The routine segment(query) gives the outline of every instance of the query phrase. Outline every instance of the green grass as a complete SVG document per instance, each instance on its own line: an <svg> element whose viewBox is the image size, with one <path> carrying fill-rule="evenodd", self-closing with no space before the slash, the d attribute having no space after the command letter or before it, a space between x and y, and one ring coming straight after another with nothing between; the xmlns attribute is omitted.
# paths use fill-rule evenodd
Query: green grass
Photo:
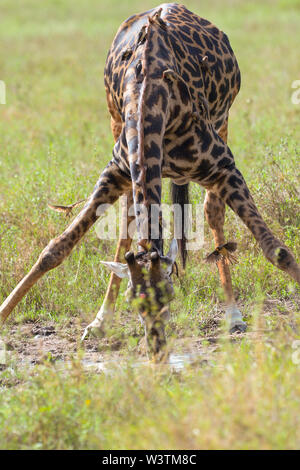
<svg viewBox="0 0 300 470"><path fill-rule="evenodd" d="M8 369L2 376L2 385L18 384L12 389L5 389L1 395L0 422L0 440L2 449L203 449L297 449L300 443L299 401L300 385L300 367L292 362L291 334L284 326L279 334L270 334L263 342L261 334L254 335L252 343L246 339L232 343L222 342L218 353L206 364L196 364L179 373L173 373L167 368L156 366L132 367L130 362L120 367L112 367L109 374L98 375L85 373L79 360L74 359L67 370L60 370L57 364L46 363L31 373Z"/></svg>
<svg viewBox="0 0 300 470"><path fill-rule="evenodd" d="M252 236L237 218L228 210L226 224L226 239L237 241L239 263L232 268L234 288L250 327L250 333L240 342L233 344L221 341L212 362L205 366L196 365L180 375L147 367L142 370L129 367L110 376L85 375L77 359L71 369L62 375L52 364L47 364L27 373L14 362L12 368L1 373L0 412L0 448L197 448L299 448L299 367L292 362L292 342L299 337L299 292L294 283L265 260ZM47 209L47 201L64 204L89 195L102 169L110 158L113 145L103 83L103 69L108 48L120 23L131 14L156 6L154 1L78 0L14 1L2 0L0 7L0 79L6 82L7 104L0 107L0 303L32 265L47 242L65 228L65 218ZM275 234L289 246L299 259L299 128L300 106L291 103L292 82L299 78L297 41L300 17L300 9L298 0L257 1L215 0L200 3L186 0L186 6L214 23L228 34L242 71L242 88L230 112L229 145L263 215ZM99 261L113 259L115 243L99 240L93 228L70 258L40 281L15 310L10 326L15 322L25 326L29 321L53 321L61 330L69 319L78 320L80 328L93 318L103 299L109 275ZM216 270L202 263L203 256L214 247L209 230L205 227L205 249L192 254L185 277L176 283L176 298L172 307L173 315L168 328L169 339L187 337L204 339L216 331L222 318L223 298ZM112 338L121 342L121 355L137 355L134 345L142 330L137 319L131 315L120 296L118 304L118 316L111 333ZM192 197L194 202L203 201L203 191L193 184ZM263 318L264 333L255 337L257 315ZM103 339L99 344L100 350L106 343Z"/></svg>

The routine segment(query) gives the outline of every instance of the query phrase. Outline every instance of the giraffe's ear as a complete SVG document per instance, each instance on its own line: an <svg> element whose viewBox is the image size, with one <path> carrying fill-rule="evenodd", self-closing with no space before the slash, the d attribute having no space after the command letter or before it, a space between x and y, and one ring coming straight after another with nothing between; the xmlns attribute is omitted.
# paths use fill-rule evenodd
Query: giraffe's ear
<svg viewBox="0 0 300 470"><path fill-rule="evenodd" d="M116 262L109 262L101 261L101 263L106 265L109 269L119 277L121 278L125 278L125 277L129 278L129 270L127 264Z"/></svg>
<svg viewBox="0 0 300 470"><path fill-rule="evenodd" d="M167 255L167 257L171 259L173 264L175 262L178 252L178 244L176 239L173 239L170 245L169 251Z"/></svg>

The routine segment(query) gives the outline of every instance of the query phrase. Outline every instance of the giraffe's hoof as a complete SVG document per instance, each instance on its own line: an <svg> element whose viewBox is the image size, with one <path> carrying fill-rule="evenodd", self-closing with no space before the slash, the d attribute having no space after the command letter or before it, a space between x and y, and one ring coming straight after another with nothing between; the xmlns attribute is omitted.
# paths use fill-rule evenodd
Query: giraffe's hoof
<svg viewBox="0 0 300 470"><path fill-rule="evenodd" d="M81 338L81 341L83 341L89 336L93 336L99 338L103 338L105 334L103 326L103 322L96 318L95 320L86 327L83 334Z"/></svg>
<svg viewBox="0 0 300 470"><path fill-rule="evenodd" d="M235 324L230 326L230 331L229 329L230 334L237 333L241 333L245 332L247 328L247 324L245 322L241 321L239 321L239 322Z"/></svg>
<svg viewBox="0 0 300 470"><path fill-rule="evenodd" d="M227 307L226 312L226 320L230 334L235 333L241 333L245 332L247 328L247 324L243 321L242 316L242 314L236 305L231 305Z"/></svg>

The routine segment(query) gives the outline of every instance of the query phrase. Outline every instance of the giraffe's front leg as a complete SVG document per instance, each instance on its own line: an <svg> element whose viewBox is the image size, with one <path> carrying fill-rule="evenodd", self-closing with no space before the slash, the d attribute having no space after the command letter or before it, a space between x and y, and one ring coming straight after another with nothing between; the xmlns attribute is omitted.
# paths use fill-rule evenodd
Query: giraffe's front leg
<svg viewBox="0 0 300 470"><path fill-rule="evenodd" d="M224 258L222 258L217 262L221 283L225 293L226 305L226 321L230 332L242 332L246 330L247 326L243 320L242 315L236 304L233 291L230 271L229 267ZM217 247L225 243L224 231L223 229L225 217L225 203L211 191L207 191L204 206L205 215L214 237L215 245Z"/></svg>
<svg viewBox="0 0 300 470"><path fill-rule="evenodd" d="M257 208L241 173L235 166L232 157L229 159L230 154L228 154L226 167L216 175L217 179L215 183L210 187L214 194L228 204L231 209L240 217L252 233L260 245L266 258L273 264L288 274L300 285L300 268L290 250L279 240L274 235L264 221Z"/></svg>
<svg viewBox="0 0 300 470"><path fill-rule="evenodd" d="M120 287L121 277L112 272L104 300L101 307L94 320L86 327L82 336L82 341L90 334L99 337L104 336L107 329L111 324L115 311L115 307ZM128 226L134 221L135 217L128 215L128 209L133 205L132 191L122 197L122 217L120 231L120 236L117 247L116 253L114 258L114 262L124 262L124 256L127 251L129 251L132 241L131 234L128 233Z"/></svg>
<svg viewBox="0 0 300 470"><path fill-rule="evenodd" d="M48 271L60 265L63 261L71 252L74 247L80 240L101 214L101 209L106 210L108 204L113 204L124 192L128 191L131 181L119 168L115 162L111 161L102 173L98 182L92 194L83 209L67 229L58 237L52 240L42 252L39 258L28 274L23 278L14 290L3 303L0 308L0 325L4 322L14 308L21 300L33 285Z"/></svg>

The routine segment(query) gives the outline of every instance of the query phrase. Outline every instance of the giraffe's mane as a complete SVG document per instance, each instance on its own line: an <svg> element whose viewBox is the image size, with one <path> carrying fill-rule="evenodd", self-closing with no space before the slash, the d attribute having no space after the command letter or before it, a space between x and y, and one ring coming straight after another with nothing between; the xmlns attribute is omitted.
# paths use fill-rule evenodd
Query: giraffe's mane
<svg viewBox="0 0 300 470"><path fill-rule="evenodd" d="M160 9L151 16L148 17L148 22L146 26L144 49L142 56L142 68L143 80L140 93L138 105L138 120L137 124L138 136L138 144L137 161L140 172L139 183L141 187L143 196L143 203L148 206L147 200L146 181L146 165L144 153L144 128L145 120L146 98L150 80L148 56L150 49L150 34L156 25L161 27L165 23L160 18L160 16L162 9Z"/></svg>

